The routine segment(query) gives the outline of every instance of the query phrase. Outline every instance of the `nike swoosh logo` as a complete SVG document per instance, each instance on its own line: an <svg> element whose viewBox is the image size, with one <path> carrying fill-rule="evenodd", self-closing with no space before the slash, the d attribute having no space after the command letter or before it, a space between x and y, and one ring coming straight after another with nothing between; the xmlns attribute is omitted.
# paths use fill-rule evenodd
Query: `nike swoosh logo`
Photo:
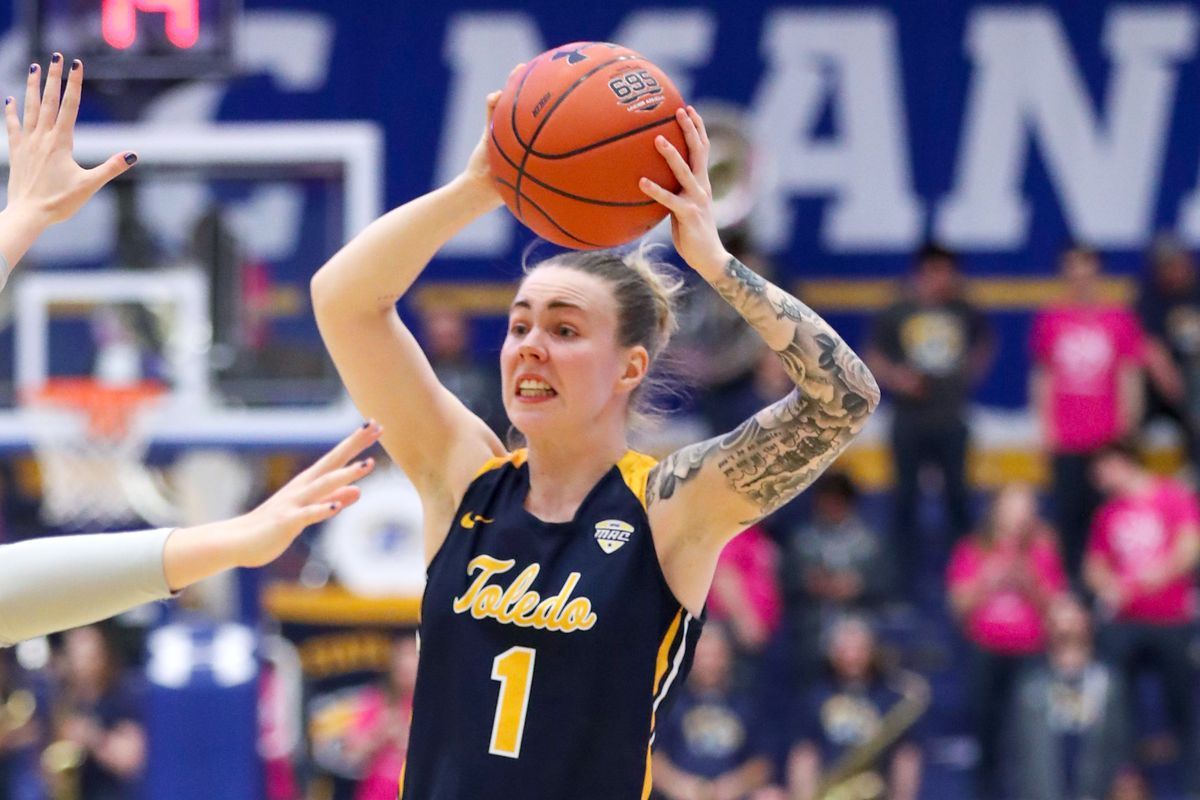
<svg viewBox="0 0 1200 800"><path fill-rule="evenodd" d="M468 511L461 519L460 523L463 528L469 529L473 529L477 523L484 524L493 522L494 520Z"/></svg>

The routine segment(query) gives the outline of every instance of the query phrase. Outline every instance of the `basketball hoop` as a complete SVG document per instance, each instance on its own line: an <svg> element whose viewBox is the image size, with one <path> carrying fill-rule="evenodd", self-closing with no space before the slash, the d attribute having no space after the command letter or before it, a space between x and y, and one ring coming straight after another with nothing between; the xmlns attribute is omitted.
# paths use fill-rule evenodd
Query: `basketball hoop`
<svg viewBox="0 0 1200 800"><path fill-rule="evenodd" d="M43 488L41 515L45 524L70 528L115 526L142 519L153 524L169 524L139 500L154 479L144 462L151 441L143 412L155 407L167 390L163 383L144 381L127 384L108 384L89 378L52 378L22 397L23 406L41 473Z"/></svg>

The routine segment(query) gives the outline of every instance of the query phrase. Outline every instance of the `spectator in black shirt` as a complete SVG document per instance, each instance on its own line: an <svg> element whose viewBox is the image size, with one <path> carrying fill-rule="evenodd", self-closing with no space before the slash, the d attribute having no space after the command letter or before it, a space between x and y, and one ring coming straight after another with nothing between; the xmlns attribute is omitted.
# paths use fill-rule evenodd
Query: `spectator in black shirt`
<svg viewBox="0 0 1200 800"><path fill-rule="evenodd" d="M64 780L78 780L80 796L89 800L135 800L139 795L139 784L146 760L146 736L142 720L141 693L133 676L123 671L103 630L95 625L71 630L65 634L63 658L64 682L55 703L53 736L57 742L78 754L80 764L76 777L64 776Z"/></svg>
<svg viewBox="0 0 1200 800"><path fill-rule="evenodd" d="M1200 281L1194 259L1173 236L1165 235L1157 238L1149 252L1147 273L1141 288L1137 310L1147 337L1146 368L1148 374L1147 417L1163 415L1176 421L1182 429L1191 461L1195 463L1200 457Z"/></svg>
<svg viewBox="0 0 1200 800"><path fill-rule="evenodd" d="M890 394L893 413L892 440L896 481L894 523L896 548L907 556L904 572L914 585L921 579L916 529L920 474L924 467L935 467L941 474L949 526L955 540L970 528L965 469L968 435L968 402L972 389L991 363L993 339L984 316L964 298L957 255L937 244L927 244L917 254L909 295L884 311L875 321L865 359L880 383Z"/></svg>

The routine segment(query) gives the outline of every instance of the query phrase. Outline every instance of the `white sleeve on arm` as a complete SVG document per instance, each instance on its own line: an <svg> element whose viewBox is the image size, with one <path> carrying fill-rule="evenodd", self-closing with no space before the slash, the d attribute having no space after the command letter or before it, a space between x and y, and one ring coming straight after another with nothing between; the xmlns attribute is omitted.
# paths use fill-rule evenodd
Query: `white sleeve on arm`
<svg viewBox="0 0 1200 800"><path fill-rule="evenodd" d="M48 537L0 547L0 646L9 646L25 639L96 622L142 604L172 596L164 574L163 553L166 541L173 529L155 529L135 532Z"/></svg>

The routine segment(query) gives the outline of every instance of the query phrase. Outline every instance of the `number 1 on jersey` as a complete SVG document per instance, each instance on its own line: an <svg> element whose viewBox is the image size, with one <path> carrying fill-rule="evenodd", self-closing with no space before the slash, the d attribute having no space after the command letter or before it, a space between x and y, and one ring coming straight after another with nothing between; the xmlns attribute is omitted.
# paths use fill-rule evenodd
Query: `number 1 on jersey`
<svg viewBox="0 0 1200 800"><path fill-rule="evenodd" d="M511 758L519 758L534 667L536 651L529 647L514 646L496 657L493 662L491 678L501 683L494 720L489 753Z"/></svg>

